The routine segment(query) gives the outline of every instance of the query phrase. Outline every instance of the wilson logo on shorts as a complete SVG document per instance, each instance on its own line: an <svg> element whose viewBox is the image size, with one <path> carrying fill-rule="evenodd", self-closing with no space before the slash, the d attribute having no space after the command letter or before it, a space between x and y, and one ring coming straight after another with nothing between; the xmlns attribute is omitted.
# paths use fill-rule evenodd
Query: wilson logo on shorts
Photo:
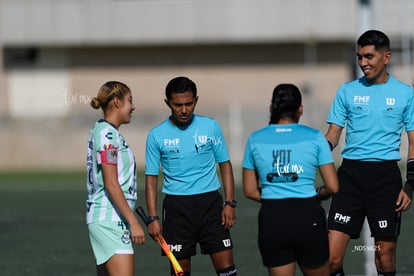
<svg viewBox="0 0 414 276"><path fill-rule="evenodd" d="M231 240L230 239L229 239L222 240L223 243L225 247L230 247L231 245Z"/></svg>
<svg viewBox="0 0 414 276"><path fill-rule="evenodd" d="M379 222L378 220L379 227L382 228L387 228L388 224L387 225L387 220L380 220Z"/></svg>

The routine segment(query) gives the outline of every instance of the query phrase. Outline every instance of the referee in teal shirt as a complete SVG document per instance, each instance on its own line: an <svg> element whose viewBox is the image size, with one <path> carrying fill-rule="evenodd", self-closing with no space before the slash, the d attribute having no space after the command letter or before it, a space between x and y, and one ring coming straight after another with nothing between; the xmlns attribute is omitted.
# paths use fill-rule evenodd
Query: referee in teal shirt
<svg viewBox="0 0 414 276"><path fill-rule="evenodd" d="M370 30L359 36L357 53L358 63L364 75L359 79L343 84L339 88L330 110L327 121L329 127L326 136L332 148L337 145L343 129L346 128L345 144L342 153L343 160L338 172L340 190L332 199L328 220L331 269L332 275L345 275L342 265L349 240L358 238L366 217L375 243L375 264L379 276L396 276L396 251L397 239L400 232L401 212L408 210L411 204L414 176L414 109L413 88L397 80L387 72L387 66L391 60L390 41L384 33L376 30ZM400 153L401 137L403 128L407 132L409 144L407 158L407 183L403 188L401 174L397 163L401 158Z"/></svg>

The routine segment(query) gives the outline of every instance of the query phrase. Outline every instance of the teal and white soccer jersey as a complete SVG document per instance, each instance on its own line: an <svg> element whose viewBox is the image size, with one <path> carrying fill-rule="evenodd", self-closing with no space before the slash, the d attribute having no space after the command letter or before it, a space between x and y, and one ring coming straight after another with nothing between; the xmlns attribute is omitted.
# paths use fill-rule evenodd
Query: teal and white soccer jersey
<svg viewBox="0 0 414 276"><path fill-rule="evenodd" d="M401 136L403 128L407 131L414 131L414 109L413 88L389 76L388 82L381 84L369 84L364 77L344 84L339 88L328 115L327 123L332 123L347 128L345 144L342 154L343 158L355 160L370 161L393 160L401 160L400 152Z"/></svg>
<svg viewBox="0 0 414 276"><path fill-rule="evenodd" d="M333 158L328 144L322 133L318 130L299 124L291 124L281 125L273 124L254 132L250 135L246 144L243 162L242 163L243 168L257 171L262 187L261 199L307 198L316 196L315 187L315 178L318 167L326 164L333 163Z"/></svg>
<svg viewBox="0 0 414 276"><path fill-rule="evenodd" d="M88 198L86 203L87 207L87 223L103 221L121 221L120 213L114 207L104 187L103 174L101 164L104 163L116 165L118 173L118 180L125 197L130 207L133 208L137 199L136 174L136 166L133 153L123 137L115 127L109 123L103 120L98 120L89 133L87 161L87 184Z"/></svg>
<svg viewBox="0 0 414 276"><path fill-rule="evenodd" d="M204 193L217 190L221 187L216 171L216 162L220 163L225 162L230 160L225 140L220 127L214 119L197 115L194 115L192 123L185 127L177 127L168 119L149 131L146 143L146 162L145 175L159 175L161 163L164 176L164 183L162 191L166 194L175 195L191 195Z"/></svg>

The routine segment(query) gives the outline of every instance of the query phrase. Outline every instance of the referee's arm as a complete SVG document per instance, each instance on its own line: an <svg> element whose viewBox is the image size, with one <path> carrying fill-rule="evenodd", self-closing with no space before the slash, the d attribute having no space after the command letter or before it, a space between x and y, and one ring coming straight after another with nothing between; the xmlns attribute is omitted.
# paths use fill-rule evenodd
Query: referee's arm
<svg viewBox="0 0 414 276"><path fill-rule="evenodd" d="M243 187L244 195L245 197L255 201L260 202L261 201L261 197L260 190L258 184L258 178L257 174L255 170L243 168Z"/></svg>
<svg viewBox="0 0 414 276"><path fill-rule="evenodd" d="M219 166L221 174L222 180L225 196L225 201L230 201L234 200L234 179L232 165L230 161L226 161L228 162L219 163ZM222 223L226 229L230 229L235 223L236 216L235 212L235 208L231 207L232 206L225 205L223 209L222 216Z"/></svg>
<svg viewBox="0 0 414 276"><path fill-rule="evenodd" d="M145 178L145 190L146 204L149 217L150 216L157 216L157 206L158 176L156 175L146 175ZM154 220L153 222L148 225L148 231L150 236L154 239L162 235L162 228L160 223L159 220Z"/></svg>
<svg viewBox="0 0 414 276"><path fill-rule="evenodd" d="M330 123L327 131L325 135L326 140L327 139L331 146L331 150L332 150L338 145L339 141L343 128L333 123Z"/></svg>
<svg viewBox="0 0 414 276"><path fill-rule="evenodd" d="M414 131L407 131L408 141L408 146L407 163L406 182L402 190L401 190L397 199L396 205L398 206L396 209L397 212L401 211L405 211L409 209L411 205L412 201L412 197L414 185L414 168L412 164L414 163Z"/></svg>

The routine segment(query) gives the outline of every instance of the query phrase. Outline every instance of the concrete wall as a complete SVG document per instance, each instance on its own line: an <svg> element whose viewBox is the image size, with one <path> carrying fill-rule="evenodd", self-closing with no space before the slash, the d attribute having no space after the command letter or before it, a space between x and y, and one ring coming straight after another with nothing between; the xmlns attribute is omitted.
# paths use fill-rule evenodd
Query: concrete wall
<svg viewBox="0 0 414 276"><path fill-rule="evenodd" d="M168 116L170 112L163 102L165 85L172 78L179 75L187 75L198 84L200 101L197 107L198 113L215 117L220 123L226 135L234 162L238 164L241 160L246 137L250 132L267 124L268 120L268 107L272 91L275 85L281 82L293 82L303 89L305 112L302 122L324 129L324 122L329 105L336 91L338 85L350 77L350 65L344 65L345 54L335 62L329 57L329 46L317 59L318 65L305 60L304 47L300 45L260 46L241 46L230 49L223 47L205 49L204 47L148 49L144 48L112 49L75 49L59 52L67 57L58 60L69 60L62 66L47 66L41 61L34 65L37 69L30 75L27 68L10 68L6 66L5 78L12 115L5 120L0 136L0 149L8 158L0 159L0 168L5 169L34 168L82 168L84 164L87 134L94 121L102 115L100 111L93 110L89 105L90 99L95 96L100 85L109 80L119 80L128 84L133 91L136 108L133 123L122 127L122 131L135 151L138 165L143 166L146 133L153 126ZM55 55L54 51L43 50L39 58L49 55ZM161 56L167 57L150 64L146 63ZM127 63L129 56L141 61ZM147 57L150 61L141 60L140 56ZM334 44L334 49L342 46Z"/></svg>

